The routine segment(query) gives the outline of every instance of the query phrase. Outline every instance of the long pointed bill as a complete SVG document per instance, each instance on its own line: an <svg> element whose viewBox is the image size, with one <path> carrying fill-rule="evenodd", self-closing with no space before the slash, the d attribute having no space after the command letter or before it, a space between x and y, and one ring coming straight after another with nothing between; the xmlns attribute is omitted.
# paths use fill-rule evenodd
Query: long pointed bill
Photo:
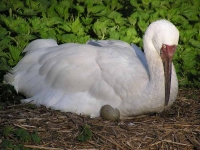
<svg viewBox="0 0 200 150"><path fill-rule="evenodd" d="M162 57L164 71L165 81L165 102L164 106L167 106L169 101L170 96L171 80L172 64L172 58L176 49L176 46L174 45L171 46L167 45L164 44L161 49L160 53L161 59Z"/></svg>

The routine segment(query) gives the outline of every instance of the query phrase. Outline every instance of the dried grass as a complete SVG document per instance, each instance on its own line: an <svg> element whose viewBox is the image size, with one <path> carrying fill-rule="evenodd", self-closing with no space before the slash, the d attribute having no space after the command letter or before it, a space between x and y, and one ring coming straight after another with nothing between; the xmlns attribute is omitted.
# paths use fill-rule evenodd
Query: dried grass
<svg viewBox="0 0 200 150"><path fill-rule="evenodd" d="M66 113L49 109L42 107L32 109L25 105L20 104L20 105L9 106L7 109L0 111L0 129L2 129L6 126L11 126L25 129L31 132L33 131L37 131L42 140L40 144L28 143L24 146L28 148L34 148L48 150L75 149L87 149L91 150L100 149L117 149L115 150L124 149L168 149L178 150L191 149L200 150L200 95L199 91L186 92L181 90L178 98L171 109L159 114L155 114L135 117L128 119L115 122L110 121L106 121L101 118L90 118L86 116L77 115L72 113ZM81 127L86 124L89 125L93 134L92 139L85 142L80 142L76 139L81 131ZM186 95L191 95L192 92L198 95L197 99L186 98Z"/></svg>

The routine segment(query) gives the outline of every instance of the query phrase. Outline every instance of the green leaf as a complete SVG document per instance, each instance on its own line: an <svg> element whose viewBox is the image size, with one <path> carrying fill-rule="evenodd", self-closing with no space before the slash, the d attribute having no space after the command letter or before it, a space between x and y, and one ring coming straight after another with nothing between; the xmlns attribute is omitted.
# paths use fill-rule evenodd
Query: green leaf
<svg viewBox="0 0 200 150"><path fill-rule="evenodd" d="M55 8L55 10L58 14L58 15L60 18L64 16L64 20L65 20L70 16L68 12L69 12L69 9L71 5L70 1L66 1L68 0L64 1L60 1L60 2L55 4L53 7L54 10Z"/></svg>
<svg viewBox="0 0 200 150"><path fill-rule="evenodd" d="M41 38L47 38L50 39L48 38L56 39L56 34L55 30L50 28L50 29L42 31L40 31Z"/></svg>
<svg viewBox="0 0 200 150"><path fill-rule="evenodd" d="M100 12L93 14L95 16L99 16L100 17L105 16L110 13L110 8L109 7L105 7L104 10L103 10Z"/></svg>
<svg viewBox="0 0 200 150"><path fill-rule="evenodd" d="M171 20L171 18L176 17L174 16L179 15L179 8L172 8L174 9L169 9L167 15L168 20Z"/></svg>
<svg viewBox="0 0 200 150"><path fill-rule="evenodd" d="M162 18L165 18L166 17L165 10L164 9L161 9L157 10L157 11Z"/></svg>
<svg viewBox="0 0 200 150"><path fill-rule="evenodd" d="M7 6L5 3L1 3L0 8L0 12L6 11L7 9L8 11L11 6Z"/></svg>
<svg viewBox="0 0 200 150"><path fill-rule="evenodd" d="M149 17L152 16L151 12L152 14L152 10L146 10L144 11L139 12L139 18L143 20L144 21L149 21ZM156 14L158 14L158 12L153 13ZM157 18L156 17L156 19L157 19ZM147 29L147 26L146 27Z"/></svg>
<svg viewBox="0 0 200 150"><path fill-rule="evenodd" d="M40 137L39 137L37 132L35 132L31 134L31 137L32 141L38 144L39 144L41 140Z"/></svg>
<svg viewBox="0 0 200 150"><path fill-rule="evenodd" d="M15 134L16 132L16 134L21 140L26 142L30 141L31 138L29 134L26 130L22 129L16 129Z"/></svg>
<svg viewBox="0 0 200 150"><path fill-rule="evenodd" d="M147 25L145 21L141 19L139 19L138 24L139 27L141 31L145 32Z"/></svg>
<svg viewBox="0 0 200 150"><path fill-rule="evenodd" d="M135 25L137 21L137 20L131 17L128 17L128 20L130 24Z"/></svg>
<svg viewBox="0 0 200 150"><path fill-rule="evenodd" d="M190 44L194 47L199 48L200 51L200 41L195 40L191 38L189 41Z"/></svg>
<svg viewBox="0 0 200 150"><path fill-rule="evenodd" d="M195 6L194 4L194 6L186 4L184 4L179 8L181 8L181 12L183 16L187 17L188 20L194 21L198 21L199 19L198 14L199 16L199 12L198 7L200 6Z"/></svg>
<svg viewBox="0 0 200 150"><path fill-rule="evenodd" d="M27 15L36 16L38 12L32 9L26 8L24 8L22 13L20 14L25 15Z"/></svg>
<svg viewBox="0 0 200 150"><path fill-rule="evenodd" d="M93 28L93 30L98 37L102 39L106 38L105 37L105 35L107 31L108 25L110 22L110 20L106 19L104 20L103 18L102 20L98 20L94 23Z"/></svg>
<svg viewBox="0 0 200 150"><path fill-rule="evenodd" d="M56 35L58 36L58 40L59 38L61 42L64 43L70 43L78 41L77 40L77 36L74 34L65 34L61 35Z"/></svg>
<svg viewBox="0 0 200 150"><path fill-rule="evenodd" d="M14 147L13 145L13 150L22 150L23 148L23 146L21 146L15 145Z"/></svg>
<svg viewBox="0 0 200 150"><path fill-rule="evenodd" d="M153 0L151 4L152 6L150 7L155 8L160 7L160 5L161 1L155 0L154 1Z"/></svg>
<svg viewBox="0 0 200 150"><path fill-rule="evenodd" d="M0 39L4 39L7 34L9 33L5 28L1 27L0 28L1 32L0 33Z"/></svg>
<svg viewBox="0 0 200 150"><path fill-rule="evenodd" d="M132 38L131 41L131 42L135 44L140 42L141 40L142 42L142 38L136 36ZM138 45L141 46L143 45Z"/></svg>
<svg viewBox="0 0 200 150"><path fill-rule="evenodd" d="M73 33L78 33L78 32L80 29L82 25L81 25L79 17L77 17L75 21L71 24L71 28Z"/></svg>
<svg viewBox="0 0 200 150"><path fill-rule="evenodd" d="M12 9L19 12L20 9L24 7L24 2L22 1L16 1L12 3Z"/></svg>
<svg viewBox="0 0 200 150"><path fill-rule="evenodd" d="M189 81L188 80L187 78L181 78L180 80L179 78L179 83L182 87L183 86L187 85Z"/></svg>
<svg viewBox="0 0 200 150"><path fill-rule="evenodd" d="M46 25L50 27L53 26L57 25L58 24L62 24L63 22L61 18L59 17L53 17L49 19L44 20L46 21Z"/></svg>
<svg viewBox="0 0 200 150"><path fill-rule="evenodd" d="M86 17L81 17L81 19L85 25L90 25L92 23L93 19L94 18L87 18L89 17L84 18Z"/></svg>
<svg viewBox="0 0 200 150"><path fill-rule="evenodd" d="M71 28L69 24L68 26L67 22L66 24L61 24L63 25L57 26L67 32L71 32Z"/></svg>
<svg viewBox="0 0 200 150"><path fill-rule="evenodd" d="M191 72L190 73L194 75L198 75L198 71L193 69L189 71Z"/></svg>
<svg viewBox="0 0 200 150"><path fill-rule="evenodd" d="M110 37L109 35L110 39L120 40L119 39L120 35L119 32L114 31L110 31L109 33Z"/></svg>
<svg viewBox="0 0 200 150"><path fill-rule="evenodd" d="M124 19L120 16L118 16L118 17L114 19L115 23L121 26L124 25Z"/></svg>
<svg viewBox="0 0 200 150"><path fill-rule="evenodd" d="M18 61L22 58L20 57L21 51L16 47L11 45L7 46L9 47L9 50L13 60L16 61Z"/></svg>
<svg viewBox="0 0 200 150"><path fill-rule="evenodd" d="M89 126L87 124L85 125L84 125L83 129L79 135L77 136L77 140L81 142L84 142L91 139L93 134L92 133L92 132Z"/></svg>
<svg viewBox="0 0 200 150"><path fill-rule="evenodd" d="M135 28L127 28L126 32L127 36L136 36L137 34L137 32Z"/></svg>
<svg viewBox="0 0 200 150"><path fill-rule="evenodd" d="M0 70L5 71L7 71L11 69L10 65L8 65L8 59L3 58L5 57L0 57Z"/></svg>
<svg viewBox="0 0 200 150"><path fill-rule="evenodd" d="M128 17L129 22L133 25L135 25L137 22L138 17L139 19L139 12L134 12L133 15L132 13L130 17Z"/></svg>
<svg viewBox="0 0 200 150"><path fill-rule="evenodd" d="M140 4L138 4L136 0L130 0L130 4L135 7L138 8L140 8Z"/></svg>
<svg viewBox="0 0 200 150"><path fill-rule="evenodd" d="M60 10L58 5L57 1L53 1L50 6L44 13L44 15L45 13L48 18L59 16L59 14L62 14L63 13L63 9ZM61 6L62 8L62 5Z"/></svg>
<svg viewBox="0 0 200 150"><path fill-rule="evenodd" d="M71 25L72 32L78 35L84 35L85 33L84 32L84 28L81 23L79 17L76 18L76 19Z"/></svg>
<svg viewBox="0 0 200 150"><path fill-rule="evenodd" d="M183 17L184 16L179 15L175 15L172 17L172 21L180 24L184 24L187 25L188 24L188 20Z"/></svg>
<svg viewBox="0 0 200 150"><path fill-rule="evenodd" d="M86 44L85 43L89 40L92 38L89 36L82 36L78 37L78 38L76 42L82 43Z"/></svg>
<svg viewBox="0 0 200 150"><path fill-rule="evenodd" d="M123 15L118 12L114 11L112 11L108 16L108 18L114 19L122 16Z"/></svg>
<svg viewBox="0 0 200 150"><path fill-rule="evenodd" d="M124 6L120 4L121 3L117 1L119 0L112 0L110 3L110 0L109 0L106 2L108 3L106 4L111 6L111 10L117 10L122 8Z"/></svg>
<svg viewBox="0 0 200 150"><path fill-rule="evenodd" d="M97 6L88 7L88 12L91 12L92 14L99 13L105 10L106 7L103 5L95 5Z"/></svg>
<svg viewBox="0 0 200 150"><path fill-rule="evenodd" d="M14 131L14 128L12 127L5 127L3 130L3 135L6 136L6 137Z"/></svg>
<svg viewBox="0 0 200 150"><path fill-rule="evenodd" d="M142 0L142 3L145 8L148 8L149 7L149 3L153 0Z"/></svg>
<svg viewBox="0 0 200 150"><path fill-rule="evenodd" d="M12 142L6 139L4 139L1 144L2 148L13 148L13 146Z"/></svg>
<svg viewBox="0 0 200 150"><path fill-rule="evenodd" d="M79 12L77 13L81 13L79 14L83 13L85 8L83 6L77 5L73 7Z"/></svg>

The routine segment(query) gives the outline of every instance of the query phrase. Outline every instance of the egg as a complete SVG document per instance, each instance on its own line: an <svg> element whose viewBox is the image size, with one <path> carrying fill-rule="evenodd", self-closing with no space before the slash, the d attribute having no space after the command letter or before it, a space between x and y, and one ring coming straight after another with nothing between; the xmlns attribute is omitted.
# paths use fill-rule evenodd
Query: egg
<svg viewBox="0 0 200 150"><path fill-rule="evenodd" d="M100 115L103 119L107 120L114 121L118 120L120 117L120 112L117 108L113 108L113 107L109 105L105 105L101 107L100 111Z"/></svg>

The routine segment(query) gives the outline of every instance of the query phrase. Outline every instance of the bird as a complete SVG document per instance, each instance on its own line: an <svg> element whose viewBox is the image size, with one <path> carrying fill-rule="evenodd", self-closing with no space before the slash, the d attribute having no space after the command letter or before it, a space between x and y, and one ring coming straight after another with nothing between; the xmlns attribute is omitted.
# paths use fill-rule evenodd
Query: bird
<svg viewBox="0 0 200 150"><path fill-rule="evenodd" d="M76 43L67 43L58 45L54 39L37 39L29 43L23 51L25 55L14 68L9 71L4 77L4 81L8 84L13 85L16 91L23 94L26 98L22 100L22 103L31 103L40 106L42 105L52 109L84 115L92 117L99 117L101 108L105 105L109 105L120 110L120 118L153 113L159 113L170 107L176 99L178 92L178 82L176 72L172 60L174 54L177 48L179 39L179 31L172 22L163 19L152 22L147 28L143 37L143 46L144 54L139 47L134 44L129 44L126 42L118 40L97 40L91 39L84 44Z"/></svg>

